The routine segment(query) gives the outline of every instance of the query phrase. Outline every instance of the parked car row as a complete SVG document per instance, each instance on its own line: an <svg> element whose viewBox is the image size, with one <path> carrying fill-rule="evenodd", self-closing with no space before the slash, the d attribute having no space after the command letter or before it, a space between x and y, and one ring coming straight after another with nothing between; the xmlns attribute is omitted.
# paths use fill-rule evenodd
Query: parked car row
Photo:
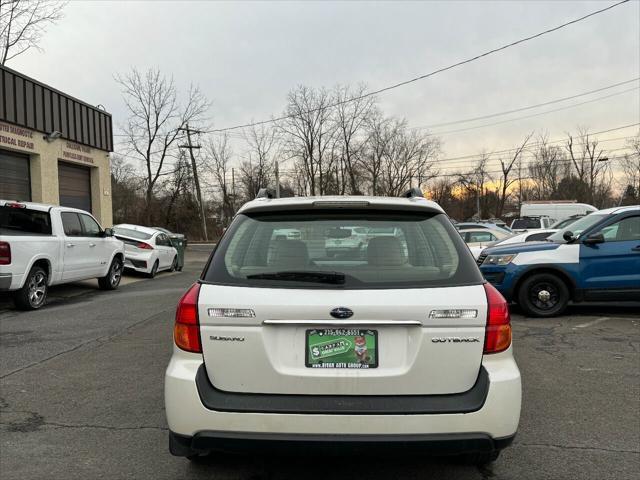
<svg viewBox="0 0 640 480"><path fill-rule="evenodd" d="M90 213L79 209L26 202L0 200L0 291L10 292L17 309L38 309L45 304L49 286L96 278L101 289L113 290L118 288L124 269L143 272L152 278L159 270L176 270L177 252L166 233L154 229L132 225L121 225L104 229Z"/></svg>
<svg viewBox="0 0 640 480"><path fill-rule="evenodd" d="M508 300L517 302L528 316L549 317L561 314L570 302L591 301L640 301L640 206L630 206L597 211L576 219L567 226L552 233L542 241L510 243L508 239L483 250L476 260L485 278L497 288Z"/></svg>

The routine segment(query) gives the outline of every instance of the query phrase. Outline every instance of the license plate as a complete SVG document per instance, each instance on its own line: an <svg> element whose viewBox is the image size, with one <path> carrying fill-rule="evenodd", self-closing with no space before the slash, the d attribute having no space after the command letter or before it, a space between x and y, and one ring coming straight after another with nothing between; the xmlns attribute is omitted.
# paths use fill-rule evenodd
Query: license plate
<svg viewBox="0 0 640 480"><path fill-rule="evenodd" d="M308 368L336 368L357 369L378 368L377 330L361 329L311 329L306 331L306 348L305 363Z"/></svg>

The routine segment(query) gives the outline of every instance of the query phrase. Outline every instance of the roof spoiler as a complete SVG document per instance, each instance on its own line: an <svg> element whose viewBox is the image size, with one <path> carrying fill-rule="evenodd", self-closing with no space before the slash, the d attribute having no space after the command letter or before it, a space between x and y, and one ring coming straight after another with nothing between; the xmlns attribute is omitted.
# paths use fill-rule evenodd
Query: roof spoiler
<svg viewBox="0 0 640 480"><path fill-rule="evenodd" d="M422 192L419 188L415 187L414 187L406 191L402 196L402 197L409 198L415 198L417 197L424 198L424 196Z"/></svg>

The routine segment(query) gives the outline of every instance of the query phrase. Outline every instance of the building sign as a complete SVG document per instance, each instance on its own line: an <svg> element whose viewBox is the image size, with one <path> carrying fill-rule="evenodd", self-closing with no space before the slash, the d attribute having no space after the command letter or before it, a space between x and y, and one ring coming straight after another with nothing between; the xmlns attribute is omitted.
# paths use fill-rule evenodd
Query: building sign
<svg viewBox="0 0 640 480"><path fill-rule="evenodd" d="M0 145L6 145L12 147L16 147L29 150L34 150L34 142L29 140L33 138L33 132L27 129L12 125L3 123L0 123Z"/></svg>
<svg viewBox="0 0 640 480"><path fill-rule="evenodd" d="M92 152L91 148L71 142L67 141L63 147L62 152L62 160L68 160L79 161L85 163L93 164L94 160L92 156L89 156Z"/></svg>

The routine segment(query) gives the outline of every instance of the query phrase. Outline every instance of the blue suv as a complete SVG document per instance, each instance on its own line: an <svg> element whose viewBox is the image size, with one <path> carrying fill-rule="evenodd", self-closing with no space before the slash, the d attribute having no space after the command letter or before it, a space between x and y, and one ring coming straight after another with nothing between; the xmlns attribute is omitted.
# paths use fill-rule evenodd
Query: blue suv
<svg viewBox="0 0 640 480"><path fill-rule="evenodd" d="M477 261L485 278L497 288L507 300L517 302L528 316L551 317L562 313L569 301L640 301L640 206L628 206L597 211L579 219L564 229L553 234L544 241L523 243L492 247L483 250Z"/></svg>

